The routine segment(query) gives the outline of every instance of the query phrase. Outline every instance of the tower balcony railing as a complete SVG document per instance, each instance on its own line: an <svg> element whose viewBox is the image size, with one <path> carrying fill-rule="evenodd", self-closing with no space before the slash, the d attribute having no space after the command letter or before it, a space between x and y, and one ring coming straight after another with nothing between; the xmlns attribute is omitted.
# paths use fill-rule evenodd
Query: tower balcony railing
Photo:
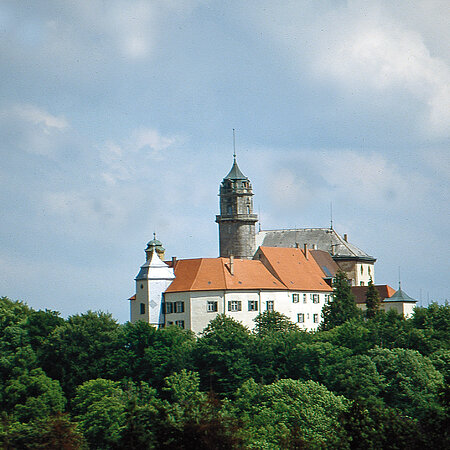
<svg viewBox="0 0 450 450"><path fill-rule="evenodd" d="M221 214L216 216L216 221L219 220L235 220L237 219L257 221L258 219L258 215L256 214L245 214L247 213L241 214L237 214L231 213L233 214Z"/></svg>

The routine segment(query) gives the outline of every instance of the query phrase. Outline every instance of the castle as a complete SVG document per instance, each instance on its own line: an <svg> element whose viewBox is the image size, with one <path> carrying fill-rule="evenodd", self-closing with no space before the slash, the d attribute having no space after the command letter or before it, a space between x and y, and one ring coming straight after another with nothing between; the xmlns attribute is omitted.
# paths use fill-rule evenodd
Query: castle
<svg viewBox="0 0 450 450"><path fill-rule="evenodd" d="M165 249L155 235L146 247L146 261L141 267L136 279L136 293L130 300L130 322L143 320L158 327L175 325L200 333L217 314L227 314L252 329L256 315L264 311L273 310L284 314L301 328L308 330L317 330L321 319L321 310L332 294L332 280L338 270L345 271L354 291L358 306L365 309L364 296L370 279L375 280L374 264L376 259L349 242L346 233L343 238L332 228L314 228L256 231L257 216L253 210L253 192L250 180L240 171L235 154L232 168L222 181L219 190L219 215L215 216L219 229L219 258L175 259L164 262ZM406 316L411 314L416 302L401 290L396 291L386 285L377 285L384 309L393 309Z"/></svg>

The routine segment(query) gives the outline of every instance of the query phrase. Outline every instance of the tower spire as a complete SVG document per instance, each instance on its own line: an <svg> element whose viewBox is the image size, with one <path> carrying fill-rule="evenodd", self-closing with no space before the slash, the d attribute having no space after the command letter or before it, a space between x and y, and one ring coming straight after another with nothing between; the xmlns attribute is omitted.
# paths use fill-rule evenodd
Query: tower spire
<svg viewBox="0 0 450 450"><path fill-rule="evenodd" d="M330 229L333 230L333 215L332 202L330 202Z"/></svg>
<svg viewBox="0 0 450 450"><path fill-rule="evenodd" d="M236 161L236 154L235 137L235 130L233 127L233 157L235 163Z"/></svg>
<svg viewBox="0 0 450 450"><path fill-rule="evenodd" d="M222 181L219 192L220 202L220 214L216 216L216 221L219 225L219 249L221 257L228 257L233 256L237 258L251 259L254 255L255 251L255 224L258 220L258 216L253 213L252 188L250 181L240 170L236 160L235 137L235 129L233 129L233 164L229 173Z"/></svg>

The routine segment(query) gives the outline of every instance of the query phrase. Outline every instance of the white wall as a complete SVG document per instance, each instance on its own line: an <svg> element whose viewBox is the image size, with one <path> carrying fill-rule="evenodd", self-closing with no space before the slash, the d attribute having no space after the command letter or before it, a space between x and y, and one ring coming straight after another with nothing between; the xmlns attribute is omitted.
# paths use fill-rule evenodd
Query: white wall
<svg viewBox="0 0 450 450"><path fill-rule="evenodd" d="M313 292L267 291L252 290L254 291L207 291L172 293L165 293L165 302L171 302L184 301L184 313L171 313L165 315L165 326L175 325L176 321L183 320L185 328L193 331L197 334L201 333L211 320L223 312L251 329L255 326L254 320L260 313L267 310L267 302L274 301L274 310L284 314L301 328L307 330L316 330L321 321L321 311L324 304L326 294L322 292ZM241 311L229 311L229 302L240 302ZM208 301L217 302L217 312L208 312ZM249 311L249 301L257 303L257 311ZM298 323L298 316L301 312L304 316L304 322ZM293 302L293 294L299 294L299 302ZM313 303L312 295L318 295L319 303ZM316 314L317 322L313 321ZM306 294L306 302L303 301Z"/></svg>

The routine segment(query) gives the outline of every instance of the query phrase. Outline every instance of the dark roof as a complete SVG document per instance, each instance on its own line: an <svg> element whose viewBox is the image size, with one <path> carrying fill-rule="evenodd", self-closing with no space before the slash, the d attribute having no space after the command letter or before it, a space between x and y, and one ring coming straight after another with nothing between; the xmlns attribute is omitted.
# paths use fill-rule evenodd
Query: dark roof
<svg viewBox="0 0 450 450"><path fill-rule="evenodd" d="M233 165L229 173L228 174L224 179L235 180L248 180L248 179L241 171L238 166L236 159L234 159Z"/></svg>
<svg viewBox="0 0 450 450"><path fill-rule="evenodd" d="M386 301L390 302L412 302L416 303L417 301L408 295L399 287L398 291L391 297Z"/></svg>
<svg viewBox="0 0 450 450"><path fill-rule="evenodd" d="M366 303L366 293L369 286L351 286L351 290L355 298L356 303ZM395 289L394 289L388 285L374 285L379 294L381 301L385 300L390 301L390 297L392 297L395 293Z"/></svg>
<svg viewBox="0 0 450 450"><path fill-rule="evenodd" d="M337 264L332 258L330 254L326 251L320 250L310 250L311 255L312 255L316 262L322 270L324 272L325 278L334 278L336 274L339 270L339 266Z"/></svg>
<svg viewBox="0 0 450 450"><path fill-rule="evenodd" d="M331 253L334 260L354 259L372 262L377 261L374 257L369 255L354 245L348 242L337 233L334 229L328 228L303 228L301 229L264 230L257 233L256 238L256 242L257 246L281 247L295 247L298 245L301 247L306 243L310 249L313 248Z"/></svg>

